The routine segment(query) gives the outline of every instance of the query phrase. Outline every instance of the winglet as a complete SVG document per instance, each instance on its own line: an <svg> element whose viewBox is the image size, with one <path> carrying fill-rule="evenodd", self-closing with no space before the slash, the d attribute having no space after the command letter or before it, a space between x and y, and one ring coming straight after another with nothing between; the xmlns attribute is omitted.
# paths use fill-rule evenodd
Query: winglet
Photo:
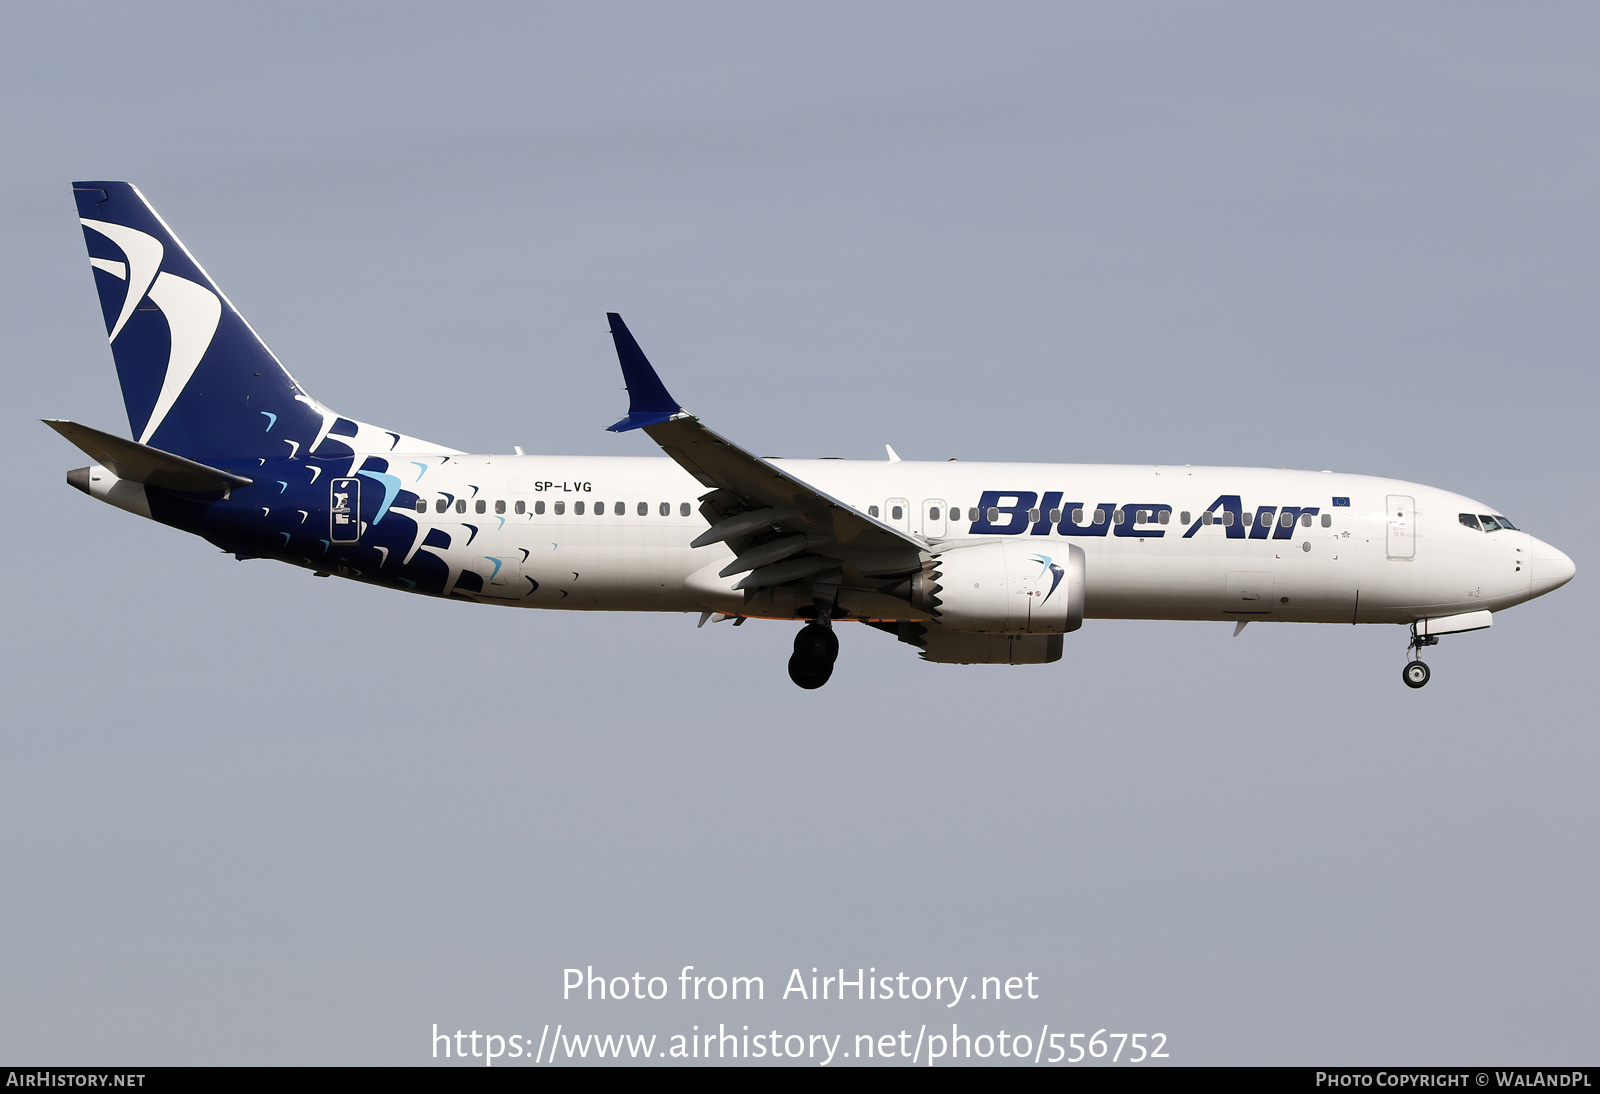
<svg viewBox="0 0 1600 1094"><path fill-rule="evenodd" d="M607 313L610 326L630 400L628 416L609 427L609 431L622 432L668 421L683 410L666 389L619 314Z"/></svg>

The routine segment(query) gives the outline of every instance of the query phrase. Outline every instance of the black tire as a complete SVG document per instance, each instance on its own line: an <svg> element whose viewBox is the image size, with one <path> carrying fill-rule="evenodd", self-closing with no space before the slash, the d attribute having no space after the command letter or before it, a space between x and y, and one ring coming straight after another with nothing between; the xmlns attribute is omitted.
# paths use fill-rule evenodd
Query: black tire
<svg viewBox="0 0 1600 1094"><path fill-rule="evenodd" d="M794 642L794 653L796 657L815 664L832 664L837 658L839 650L838 639L832 627L819 624L805 624L796 634Z"/></svg>
<svg viewBox="0 0 1600 1094"><path fill-rule="evenodd" d="M1403 670L1402 679L1407 686L1414 689L1419 689L1427 684L1431 676L1431 670L1423 661L1411 661L1406 664Z"/></svg>
<svg viewBox="0 0 1600 1094"><path fill-rule="evenodd" d="M797 654L789 658L788 669L791 680L798 686L807 690L815 690L826 684L831 677L834 665L830 662L817 662L806 659Z"/></svg>

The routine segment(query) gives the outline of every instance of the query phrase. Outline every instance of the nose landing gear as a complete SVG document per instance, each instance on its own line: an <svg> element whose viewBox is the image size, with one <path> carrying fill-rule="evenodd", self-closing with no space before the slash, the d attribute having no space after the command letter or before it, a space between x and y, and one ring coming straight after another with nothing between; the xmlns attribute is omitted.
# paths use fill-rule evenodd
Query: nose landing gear
<svg viewBox="0 0 1600 1094"><path fill-rule="evenodd" d="M793 653L788 663L788 670L791 680L801 688L812 690L822 687L830 679L839 649L838 639L828 618L824 616L803 626L795 637Z"/></svg>
<svg viewBox="0 0 1600 1094"><path fill-rule="evenodd" d="M1431 671L1428 665L1415 656L1422 647L1437 645L1439 638L1433 635L1419 635L1414 624L1408 650L1408 661L1402 671L1403 682L1412 689L1420 689L1428 683L1431 677Z"/></svg>
<svg viewBox="0 0 1600 1094"><path fill-rule="evenodd" d="M1426 663L1419 660L1414 660L1407 663L1404 667L1402 677L1405 684L1414 689L1423 687L1430 679L1431 671Z"/></svg>

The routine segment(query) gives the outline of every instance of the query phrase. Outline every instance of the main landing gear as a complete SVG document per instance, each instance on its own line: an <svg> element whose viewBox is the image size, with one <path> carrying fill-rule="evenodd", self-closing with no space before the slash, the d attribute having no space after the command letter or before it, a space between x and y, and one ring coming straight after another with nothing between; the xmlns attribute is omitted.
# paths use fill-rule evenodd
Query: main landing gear
<svg viewBox="0 0 1600 1094"><path fill-rule="evenodd" d="M839 650L839 642L829 619L825 616L803 626L795 636L794 651L788 663L788 671L792 681L801 688L812 690L819 688L829 681Z"/></svg>
<svg viewBox="0 0 1600 1094"><path fill-rule="evenodd" d="M1420 689L1428 683L1431 677L1431 671L1428 665L1416 657L1422 647L1437 645L1439 638L1433 635L1419 635L1413 625L1411 638L1408 648L1408 660L1402 671L1403 682L1412 689Z"/></svg>

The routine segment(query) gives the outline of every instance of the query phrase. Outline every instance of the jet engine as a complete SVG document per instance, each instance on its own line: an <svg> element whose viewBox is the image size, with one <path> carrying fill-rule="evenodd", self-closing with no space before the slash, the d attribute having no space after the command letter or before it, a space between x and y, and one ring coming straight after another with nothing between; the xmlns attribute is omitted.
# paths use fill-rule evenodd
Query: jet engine
<svg viewBox="0 0 1600 1094"><path fill-rule="evenodd" d="M932 616L941 627L951 631L1019 635L1060 634L1077 630L1083 622L1085 599L1085 554L1078 545L1053 542L990 541L951 546L938 552L910 582L909 599L914 607Z"/></svg>

